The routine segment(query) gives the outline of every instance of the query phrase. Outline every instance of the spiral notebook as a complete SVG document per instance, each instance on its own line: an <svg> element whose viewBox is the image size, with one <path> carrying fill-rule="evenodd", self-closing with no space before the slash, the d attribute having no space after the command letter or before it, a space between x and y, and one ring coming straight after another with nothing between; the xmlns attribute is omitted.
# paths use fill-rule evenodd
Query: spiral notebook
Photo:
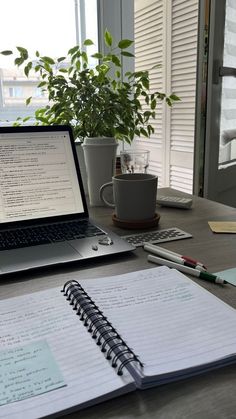
<svg viewBox="0 0 236 419"><path fill-rule="evenodd" d="M0 418L31 419L68 413L138 389L143 389L181 379L235 362L236 358L236 332L235 328L236 316L235 310L177 271L164 267L157 267L123 275L87 280L69 280L64 286L0 301L0 358L7 359L7 351L19 350L27 344L32 349L28 353L37 352L36 347L44 348L44 363L40 364L43 371L48 365L47 353L50 349L50 363L55 364L54 372L47 372L61 377L59 381L53 380L54 388L49 391L45 387L43 392L24 398L21 390L21 376L17 374L18 392L14 402L5 401L0 378ZM28 377L39 370L39 366L32 364ZM8 372L6 362L5 373Z"/></svg>

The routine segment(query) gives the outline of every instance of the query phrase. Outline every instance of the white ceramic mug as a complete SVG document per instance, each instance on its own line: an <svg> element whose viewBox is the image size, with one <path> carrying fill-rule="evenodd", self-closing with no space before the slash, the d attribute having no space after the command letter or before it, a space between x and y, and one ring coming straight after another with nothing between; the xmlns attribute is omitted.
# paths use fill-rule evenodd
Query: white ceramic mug
<svg viewBox="0 0 236 419"><path fill-rule="evenodd" d="M130 221L135 221L150 220L155 217L157 189L158 183L158 177L151 174L136 173L134 174L122 174L113 176L112 181L103 185L100 189L100 199L108 206L114 208L116 216L119 220ZM114 202L109 202L105 197L105 190L108 188L113 188L113 194Z"/></svg>

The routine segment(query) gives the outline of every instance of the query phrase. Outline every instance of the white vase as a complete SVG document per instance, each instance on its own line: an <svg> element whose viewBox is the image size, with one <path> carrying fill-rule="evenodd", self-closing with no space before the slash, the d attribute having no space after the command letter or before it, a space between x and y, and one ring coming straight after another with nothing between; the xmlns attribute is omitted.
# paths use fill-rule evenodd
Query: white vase
<svg viewBox="0 0 236 419"><path fill-rule="evenodd" d="M100 188L103 184L111 181L112 177L115 173L116 157L116 153L118 145L117 141L113 138L109 137L96 137L94 138L85 138L82 146L84 151L84 155L86 170L87 172L88 190L90 205L93 206L104 206L104 204L101 200L99 194Z"/></svg>
<svg viewBox="0 0 236 419"><path fill-rule="evenodd" d="M88 185L86 168L85 163L84 155L84 151L82 147L82 143L80 140L76 139L75 141L75 145L78 159L79 163L80 171L82 179L84 190L86 198L88 198Z"/></svg>

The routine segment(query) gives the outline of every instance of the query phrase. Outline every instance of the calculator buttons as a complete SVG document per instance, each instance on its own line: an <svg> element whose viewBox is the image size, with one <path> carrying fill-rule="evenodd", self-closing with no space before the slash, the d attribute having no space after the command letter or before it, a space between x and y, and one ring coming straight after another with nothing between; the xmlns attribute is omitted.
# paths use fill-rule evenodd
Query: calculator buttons
<svg viewBox="0 0 236 419"><path fill-rule="evenodd" d="M193 236L191 234L177 228L173 227L173 228L158 230L150 232L146 232L134 234L123 236L121 237L124 239L129 243L135 245L133 246L137 247L143 246L144 243L152 243L154 244L176 240L188 238L190 238Z"/></svg>

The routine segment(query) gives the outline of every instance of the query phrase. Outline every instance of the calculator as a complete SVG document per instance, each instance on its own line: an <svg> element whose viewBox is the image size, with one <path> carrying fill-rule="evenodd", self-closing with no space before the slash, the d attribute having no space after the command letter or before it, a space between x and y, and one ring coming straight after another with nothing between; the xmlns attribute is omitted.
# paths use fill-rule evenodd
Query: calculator
<svg viewBox="0 0 236 419"><path fill-rule="evenodd" d="M158 195L156 201L158 205L165 206L180 208L188 209L192 207L192 202L193 202L192 198L188 198L184 197L174 196Z"/></svg>
<svg viewBox="0 0 236 419"><path fill-rule="evenodd" d="M144 245L144 243L150 243L154 244L176 240L190 238L192 237L192 235L178 228L174 227L173 227L171 228L170 228L158 230L147 232L136 233L128 235L122 236L123 240L124 239L136 247L140 247Z"/></svg>

